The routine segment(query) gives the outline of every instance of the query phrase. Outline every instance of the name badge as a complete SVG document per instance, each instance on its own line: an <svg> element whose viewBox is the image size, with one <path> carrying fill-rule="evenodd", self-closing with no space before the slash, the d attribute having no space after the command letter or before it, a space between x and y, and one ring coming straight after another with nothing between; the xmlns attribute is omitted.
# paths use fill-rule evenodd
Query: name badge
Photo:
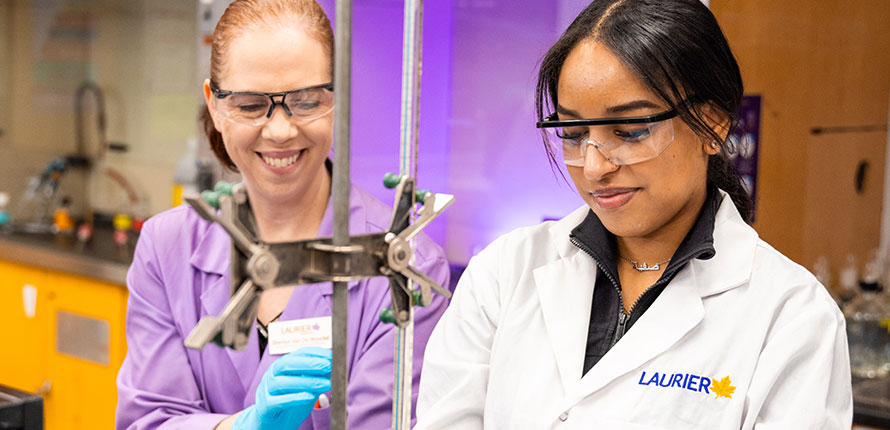
<svg viewBox="0 0 890 430"><path fill-rule="evenodd" d="M268 338L269 354L280 355L289 353L304 347L313 346L332 349L332 320L330 316L287 321L278 321L270 323L268 327Z"/></svg>

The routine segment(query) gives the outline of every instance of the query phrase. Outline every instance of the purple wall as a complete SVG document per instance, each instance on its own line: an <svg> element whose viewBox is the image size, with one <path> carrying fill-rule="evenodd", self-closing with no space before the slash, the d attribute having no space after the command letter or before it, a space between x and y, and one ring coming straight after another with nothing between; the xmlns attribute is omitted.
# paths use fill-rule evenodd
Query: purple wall
<svg viewBox="0 0 890 430"><path fill-rule="evenodd" d="M426 231L445 247L452 262L463 263L498 236L516 228L539 223L544 217L560 218L583 203L572 188L552 173L534 125L533 99L537 65L544 53L587 0L438 0L425 2L419 175L419 187L455 194L456 201L443 217L430 225ZM398 170L402 20L402 0L355 0L353 57L352 178L384 201L392 202L392 192L380 186L383 173ZM334 0L319 1L333 19Z"/></svg>
<svg viewBox="0 0 890 430"><path fill-rule="evenodd" d="M402 0L355 0L353 14L352 126L351 169L352 180L367 189L383 201L392 204L394 193L381 185L384 173L399 171L401 79L403 4ZM419 145L418 184L420 188L447 193L449 131L448 120L451 87L452 1L448 0L427 1L424 8L423 61ZM424 230L440 244L446 245L446 219L438 219ZM334 20L334 0L319 0L329 17Z"/></svg>
<svg viewBox="0 0 890 430"><path fill-rule="evenodd" d="M538 131L534 127L534 89L538 62L560 33L560 2L493 0L481 1L455 0L450 157L452 168L449 177L449 189L457 198L449 220L447 245L450 259L463 262L497 237L518 227L540 223L543 218L560 218L583 203L570 186L555 177L546 158Z"/></svg>

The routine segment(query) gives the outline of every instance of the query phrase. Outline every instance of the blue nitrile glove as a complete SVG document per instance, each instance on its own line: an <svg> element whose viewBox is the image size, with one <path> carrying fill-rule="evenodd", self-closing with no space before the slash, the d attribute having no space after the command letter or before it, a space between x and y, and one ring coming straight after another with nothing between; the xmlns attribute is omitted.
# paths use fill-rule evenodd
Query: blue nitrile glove
<svg viewBox="0 0 890 430"><path fill-rule="evenodd" d="M332 364L332 350L315 347L305 347L278 358L267 370L263 376L256 393L256 403L242 411L232 426L232 430L251 430L294 429L300 426L312 411L319 395L331 390L330 375Z"/></svg>

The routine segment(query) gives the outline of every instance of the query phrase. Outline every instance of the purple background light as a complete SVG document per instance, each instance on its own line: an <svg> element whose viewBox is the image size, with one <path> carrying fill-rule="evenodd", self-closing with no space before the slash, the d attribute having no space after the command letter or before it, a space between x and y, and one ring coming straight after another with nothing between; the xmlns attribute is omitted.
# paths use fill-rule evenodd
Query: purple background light
<svg viewBox="0 0 890 430"><path fill-rule="evenodd" d="M424 4L423 61L418 187L456 195L456 202L425 231L446 249L450 260L461 265L495 238L518 227L536 224L547 218L559 218L583 204L575 191L552 173L534 123L534 88L537 66L544 53L587 1L569 0L546 2L535 0L435 0ZM403 0L355 0L353 15L352 179L385 202L391 202L394 194L382 186L383 173L398 171ZM334 18L334 0L319 0L330 17Z"/></svg>

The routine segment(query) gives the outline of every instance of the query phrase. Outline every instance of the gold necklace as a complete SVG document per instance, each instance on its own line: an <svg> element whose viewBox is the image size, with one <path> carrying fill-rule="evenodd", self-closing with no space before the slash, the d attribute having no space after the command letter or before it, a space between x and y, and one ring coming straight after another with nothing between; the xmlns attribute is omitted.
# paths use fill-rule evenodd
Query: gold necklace
<svg viewBox="0 0 890 430"><path fill-rule="evenodd" d="M644 262L640 265L637 261L632 260L620 254L618 254L620 258L624 259L632 264L633 268L639 272L656 271L661 270L661 265L668 263L670 259L657 263L651 266Z"/></svg>

